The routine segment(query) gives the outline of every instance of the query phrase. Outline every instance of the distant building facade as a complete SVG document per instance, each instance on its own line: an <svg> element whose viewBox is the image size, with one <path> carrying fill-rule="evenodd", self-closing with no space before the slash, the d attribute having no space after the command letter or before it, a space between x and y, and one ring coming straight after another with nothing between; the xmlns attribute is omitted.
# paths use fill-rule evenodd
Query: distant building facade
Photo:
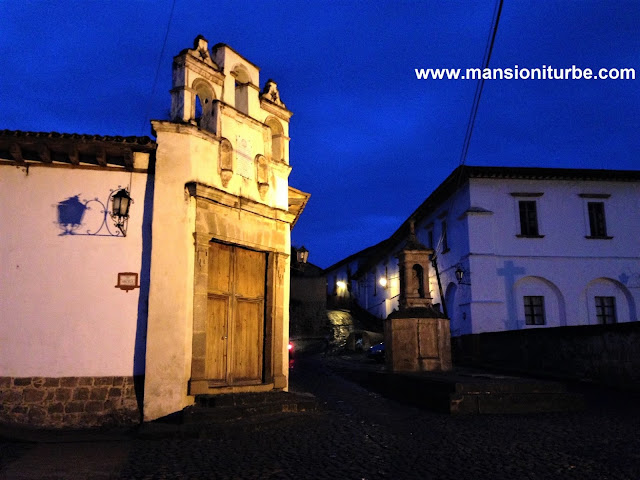
<svg viewBox="0 0 640 480"><path fill-rule="evenodd" d="M297 249L292 247L291 264L290 310L290 325L289 332L291 337L320 337L324 335L328 327L326 298L326 281L321 268L309 262L299 262L296 258Z"/></svg>
<svg viewBox="0 0 640 480"><path fill-rule="evenodd" d="M354 303L383 319L398 307L399 277L397 255L407 239L412 221L419 241L432 250L433 263L428 273L428 295L450 319L452 336L509 330L637 321L640 293L640 171L460 166L454 171L416 210L390 238L346 258L325 270L328 284L328 297L341 304Z"/></svg>
<svg viewBox="0 0 640 480"><path fill-rule="evenodd" d="M288 387L289 278L290 232L310 195L289 186L289 120L292 114L281 101L277 85L271 80L260 90L259 68L222 43L210 49L206 40L198 36L193 47L174 57L171 120L151 122L157 139L0 131L0 285L0 397L0 421L54 426L102 424L121 420L153 419L174 413L193 403L195 395L282 390ZM117 229L112 218L114 197L123 190L133 199L126 226Z"/></svg>

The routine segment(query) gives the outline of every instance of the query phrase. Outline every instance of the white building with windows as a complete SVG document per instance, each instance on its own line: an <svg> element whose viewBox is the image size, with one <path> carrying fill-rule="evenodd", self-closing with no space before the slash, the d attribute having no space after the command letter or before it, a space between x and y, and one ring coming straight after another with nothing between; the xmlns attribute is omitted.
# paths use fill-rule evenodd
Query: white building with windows
<svg viewBox="0 0 640 480"><path fill-rule="evenodd" d="M406 243L412 221L418 240L432 250L432 266L427 273L429 295L450 318L452 336L509 330L637 321L640 294L640 171L460 166L413 212L391 237L378 244L348 257L325 270L328 282L328 294L343 305L353 302L380 318L386 318L398 305L399 284L397 254Z"/></svg>

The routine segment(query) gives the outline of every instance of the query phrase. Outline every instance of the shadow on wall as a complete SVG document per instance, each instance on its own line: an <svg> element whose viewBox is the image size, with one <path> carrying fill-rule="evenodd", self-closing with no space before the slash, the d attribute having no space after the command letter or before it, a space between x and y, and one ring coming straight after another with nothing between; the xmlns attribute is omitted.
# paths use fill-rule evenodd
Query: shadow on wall
<svg viewBox="0 0 640 480"><path fill-rule="evenodd" d="M147 175L143 212L142 229L142 244L139 299L133 364L134 387L141 421L143 417L144 383L144 376L145 372L148 306L150 279L150 271L152 240L152 229L154 189L154 175Z"/></svg>
<svg viewBox="0 0 640 480"><path fill-rule="evenodd" d="M133 364L133 374L136 399L141 421L144 395L144 382L147 328L149 285L152 238L151 223L152 225L154 188L153 176L147 176L143 209L141 265L139 280L140 285L137 314ZM86 200L82 199L80 194L72 196L60 202L55 206L57 213L56 223L61 230L60 236L103 236L122 237L122 232L112 223L110 208L112 196L123 187L119 185L117 189L110 190L104 202L97 198Z"/></svg>
<svg viewBox="0 0 640 480"><path fill-rule="evenodd" d="M517 307L515 298L513 288L517 275L523 275L527 273L524 267L516 267L513 261L509 260L504 262L504 267L497 269L497 275L504 277L505 290L506 294L508 318L504 321L505 330L517 330L518 326L517 315Z"/></svg>
<svg viewBox="0 0 640 480"><path fill-rule="evenodd" d="M122 236L121 231L113 225L111 225L109 208L112 196L123 187L119 186L117 189L110 190L105 202L96 197L89 200L82 200L79 194L68 198L58 203L55 207L57 211L57 216L56 223L62 231L58 236L72 235L95 236Z"/></svg>

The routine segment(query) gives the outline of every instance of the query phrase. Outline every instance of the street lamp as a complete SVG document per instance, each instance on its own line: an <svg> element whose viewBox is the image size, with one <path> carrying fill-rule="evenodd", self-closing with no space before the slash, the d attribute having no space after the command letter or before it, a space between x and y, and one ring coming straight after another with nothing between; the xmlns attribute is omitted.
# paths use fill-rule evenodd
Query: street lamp
<svg viewBox="0 0 640 480"><path fill-rule="evenodd" d="M458 265L456 271L455 269L455 274L457 281L458 284L465 285L469 285L471 284L467 282L463 282L465 274L465 272L460 265Z"/></svg>
<svg viewBox="0 0 640 480"><path fill-rule="evenodd" d="M309 252L303 245L302 247L296 250L296 255L297 263L303 265L307 263Z"/></svg>
<svg viewBox="0 0 640 480"><path fill-rule="evenodd" d="M121 189L114 193L111 198L112 202L111 216L116 227L122 232L123 236L126 236L127 225L129 216L129 211L132 200L127 190L125 189Z"/></svg>

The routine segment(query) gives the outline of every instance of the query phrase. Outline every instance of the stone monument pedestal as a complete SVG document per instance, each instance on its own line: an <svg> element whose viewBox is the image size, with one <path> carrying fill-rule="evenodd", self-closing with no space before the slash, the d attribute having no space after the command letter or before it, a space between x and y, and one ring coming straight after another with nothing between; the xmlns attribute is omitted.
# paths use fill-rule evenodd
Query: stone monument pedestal
<svg viewBox="0 0 640 480"><path fill-rule="evenodd" d="M449 320L440 312L429 305L428 307L410 308L394 312L388 316L384 323L385 347L386 366L390 371L399 372L446 371L452 370L450 329Z"/></svg>

